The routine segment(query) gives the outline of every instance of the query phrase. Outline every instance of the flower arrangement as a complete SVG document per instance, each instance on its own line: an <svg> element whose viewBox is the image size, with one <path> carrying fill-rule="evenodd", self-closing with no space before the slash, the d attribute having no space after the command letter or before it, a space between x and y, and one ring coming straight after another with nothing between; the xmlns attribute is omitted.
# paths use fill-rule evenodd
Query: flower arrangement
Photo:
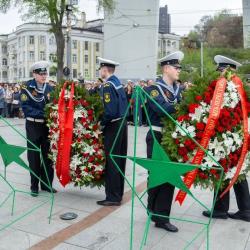
<svg viewBox="0 0 250 250"><path fill-rule="evenodd" d="M102 141L102 135L98 121L102 113L102 105L99 95L90 96L88 92L82 87L78 86L74 86L73 107L73 118L72 141L70 148L70 155L69 164L70 178L74 185L79 187L86 186L101 186L104 182L103 178L104 174L105 156ZM59 147L60 130L59 117L59 104L58 104L62 89L62 86L57 87L52 95L52 103L47 105L47 123L49 128L50 150L50 157L55 167L57 166ZM70 93L71 87L69 83L65 89L65 93L64 97L66 110L70 101Z"/></svg>
<svg viewBox="0 0 250 250"><path fill-rule="evenodd" d="M224 90L221 94L218 117L213 130L209 131L209 140L206 149L209 155L205 154L201 162L201 167L195 176L194 184L199 185L204 188L214 188L219 181L221 171L213 168L219 165L208 155L212 156L224 169L222 187L231 182L237 171L239 161L245 150L244 159L238 177L238 181L245 177L250 169L250 155L247 150L243 149L244 140L249 141L244 132L244 125L248 122L244 119L242 102L238 87L233 81L232 76L227 79ZM196 154L199 147L192 139L196 140L200 145L206 132L208 120L212 111L212 101L215 94L216 85L221 83L217 80L209 84L199 83L188 90L184 93L183 102L177 108L175 118L178 122L181 128L170 122L166 119L164 120L165 128L164 126L163 146L172 159L179 162L192 162ZM245 91L243 88L243 95L246 101L244 104L247 110L246 113L250 113L250 104L247 100ZM188 133L190 137L185 134Z"/></svg>

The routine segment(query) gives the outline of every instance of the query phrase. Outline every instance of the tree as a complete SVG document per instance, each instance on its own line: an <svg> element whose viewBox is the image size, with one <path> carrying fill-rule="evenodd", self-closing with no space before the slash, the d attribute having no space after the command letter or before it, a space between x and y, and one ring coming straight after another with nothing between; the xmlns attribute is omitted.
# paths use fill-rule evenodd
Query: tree
<svg viewBox="0 0 250 250"><path fill-rule="evenodd" d="M204 41L206 46L213 48L217 47L224 48L242 48L243 44L243 21L242 16L235 15L226 10L225 10L214 16L203 16L200 20L199 24L196 25L193 30L189 32L188 39L191 41L195 41L198 48L199 47L201 38Z"/></svg>
<svg viewBox="0 0 250 250"><path fill-rule="evenodd" d="M28 19L34 19L43 21L47 19L51 26L50 32L54 34L56 40L57 50L56 54L57 56L57 78L59 82L63 77L63 70L64 64L63 57L64 59L65 40L63 30L63 19L66 14L66 10L67 0L0 0L0 11L5 13L13 6L18 7L24 15L23 17L27 20ZM112 11L114 7L114 0L97 0L98 6L98 11L103 8L108 11Z"/></svg>

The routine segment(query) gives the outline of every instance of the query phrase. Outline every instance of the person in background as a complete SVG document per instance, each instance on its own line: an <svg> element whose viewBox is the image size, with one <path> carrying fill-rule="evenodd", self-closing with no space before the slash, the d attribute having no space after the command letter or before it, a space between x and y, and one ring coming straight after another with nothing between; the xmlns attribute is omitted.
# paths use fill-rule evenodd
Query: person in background
<svg viewBox="0 0 250 250"><path fill-rule="evenodd" d="M2 116L4 107L5 97L5 92L3 87L1 83L0 85L0 116Z"/></svg>
<svg viewBox="0 0 250 250"><path fill-rule="evenodd" d="M5 100L7 108L7 117L11 118L12 116L12 107L13 91L12 86L9 85L6 91L5 96Z"/></svg>
<svg viewBox="0 0 250 250"><path fill-rule="evenodd" d="M19 92L17 85L15 88L14 86L14 91L12 95L12 117L15 118L19 118L19 114L20 102L20 90Z"/></svg>
<svg viewBox="0 0 250 250"><path fill-rule="evenodd" d="M128 117L128 123L129 125L133 125L134 124L133 121L133 102L132 98L133 90L133 82L130 80L127 81L127 87L126 85L125 90L127 98L127 102L131 104L130 107Z"/></svg>

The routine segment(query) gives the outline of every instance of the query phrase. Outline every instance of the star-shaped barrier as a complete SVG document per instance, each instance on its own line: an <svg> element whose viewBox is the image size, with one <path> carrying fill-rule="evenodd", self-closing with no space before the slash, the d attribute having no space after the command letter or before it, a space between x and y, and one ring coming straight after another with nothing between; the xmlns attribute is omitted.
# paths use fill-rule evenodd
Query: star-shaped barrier
<svg viewBox="0 0 250 250"><path fill-rule="evenodd" d="M163 184L168 183L187 193L199 205L212 213L213 211L218 192L223 175L223 169L221 165L201 147L201 145L192 138L189 133L180 126L178 122L173 119L152 97L140 87L136 86L135 90L132 96L134 100L134 105L135 111L134 116L138 117L139 104L143 106L154 142L152 156L151 158L142 158L137 156L138 126L138 122L135 118L133 155L128 155L126 156L113 154L114 148L123 126L126 121L126 117L129 111L131 104L128 105L126 114L118 131L112 147L110 151L110 157L116 167L132 190L131 222L130 233L130 250L133 249L135 235L134 234L134 207L135 199L138 199L142 206L146 210L148 217L145 226L145 228L141 243L140 249L142 249L146 244L148 236L150 224L152 216L157 217L162 217L179 221L197 224L202 226L202 229L195 234L186 245L184 249L188 249L188 247L192 245L194 241L206 232L206 248L209 249L209 233L211 220L211 216L206 223L202 221L161 215L159 214L155 214L148 210L147 206L142 199L149 189ZM210 209L196 197L193 194L184 183L182 178L186 173L201 167L202 166L184 163L172 162L169 157L157 140L154 133L145 104L146 100L149 100L155 103L160 112L165 114L169 119L169 121L174 123L177 126L192 140L196 143L200 149L204 151L206 155L212 159L218 167L208 168L206 169L215 169L220 172L220 182L216 189L215 196L212 206ZM147 189L141 194L137 193L135 185L136 169L138 166L148 170L148 182ZM133 162L132 177L132 181L125 175L124 175L119 166L120 159L124 159L125 158L130 160Z"/></svg>
<svg viewBox="0 0 250 250"><path fill-rule="evenodd" d="M41 151L40 149L36 147L33 143L29 141L33 148L28 148L20 146L10 144L1 136L4 135L0 133L0 155L2 159L3 165L3 169L0 169L0 183L4 184L11 191L7 195L3 201L0 201L0 211L6 203L12 196L11 207L11 214L13 217L16 203L16 194L21 193L25 195L30 195L31 193L25 190L21 190L17 188L8 180L7 171L7 167L10 168L14 164L28 171L27 172L32 174L49 189L50 189L51 191L52 187L46 183L38 176L32 171L26 163L20 156L27 150L31 150L36 151L40 154L40 156L42 163L42 167L44 167L46 175L47 174ZM52 191L49 195L39 194L39 196L43 199L39 199L38 203L35 203L34 206L29 207L24 213L20 214L12 220L5 224L0 224L0 231L4 230L13 224L27 216L33 212L47 203L50 203L49 218L49 224L51 220L53 206L54 202L54 195ZM5 128L11 129L11 130L17 137L21 137L27 141L26 137L11 124L7 120L0 116L0 121L4 124Z"/></svg>

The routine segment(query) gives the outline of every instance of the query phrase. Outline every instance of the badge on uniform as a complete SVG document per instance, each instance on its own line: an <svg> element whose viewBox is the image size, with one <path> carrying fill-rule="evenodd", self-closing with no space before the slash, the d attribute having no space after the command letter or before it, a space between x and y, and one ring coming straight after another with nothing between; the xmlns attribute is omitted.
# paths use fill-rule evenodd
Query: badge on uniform
<svg viewBox="0 0 250 250"><path fill-rule="evenodd" d="M27 101L28 98L27 95L23 94L21 94L21 101L23 101L23 102Z"/></svg>
<svg viewBox="0 0 250 250"><path fill-rule="evenodd" d="M37 96L38 93L34 90L32 92L32 96Z"/></svg>
<svg viewBox="0 0 250 250"><path fill-rule="evenodd" d="M167 90L164 94L169 98L171 97L171 93L168 91Z"/></svg>
<svg viewBox="0 0 250 250"><path fill-rule="evenodd" d="M150 96L154 98L158 96L159 94L160 93L156 90L152 90L150 93Z"/></svg>
<svg viewBox="0 0 250 250"><path fill-rule="evenodd" d="M108 103L111 101L110 94L111 93L104 93L104 100L107 104Z"/></svg>

